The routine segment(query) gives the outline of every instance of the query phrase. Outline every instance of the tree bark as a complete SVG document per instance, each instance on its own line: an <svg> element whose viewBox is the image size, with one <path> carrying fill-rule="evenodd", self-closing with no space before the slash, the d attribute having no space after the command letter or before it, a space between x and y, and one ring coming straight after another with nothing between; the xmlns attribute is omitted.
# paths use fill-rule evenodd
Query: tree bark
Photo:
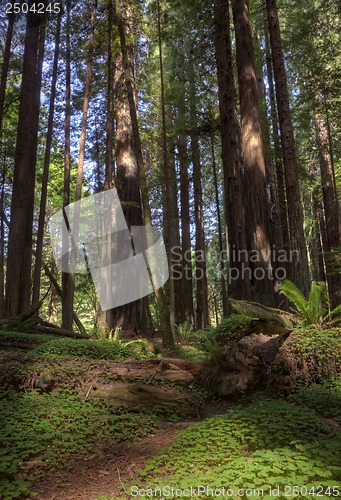
<svg viewBox="0 0 341 500"><path fill-rule="evenodd" d="M56 325L58 320L57 305L57 296L56 289L52 286L51 288L49 302L49 307L48 311L49 319L48 318L49 323L55 324Z"/></svg>
<svg viewBox="0 0 341 500"><path fill-rule="evenodd" d="M202 192L200 147L198 133L196 94L195 83L195 73L193 60L190 57L188 71L189 83L190 117L190 127L191 149L193 169L194 205L195 233L195 255L196 277L196 325L197 329L201 329L206 328L209 324L208 293L206 265L205 233L204 222Z"/></svg>
<svg viewBox="0 0 341 500"><path fill-rule="evenodd" d="M271 114L273 149L273 153L275 160L276 183L281 236L282 237L283 249L289 254L290 250L289 229L287 215L287 205L285 193L285 188L284 173L279 133L276 100L273 81L273 72L271 55L269 41L269 36L267 32L265 34L266 59L266 63L268 87Z"/></svg>
<svg viewBox="0 0 341 500"><path fill-rule="evenodd" d="M140 226L143 224L139 182L139 167L136 155L130 111L124 71L122 59L122 55L118 55L115 72L116 84L116 115L117 119L116 126L116 184L124 215L129 229L133 226ZM110 329L118 327L129 333L134 334L143 332L146 333L145 314L146 302L144 298L113 309L110 314L109 325ZM131 44L127 50L129 54L129 65L132 65L132 48Z"/></svg>
<svg viewBox="0 0 341 500"><path fill-rule="evenodd" d="M116 101L116 180L117 189L128 228L143 225L143 219L140 190L140 167L138 162L137 155L127 84L127 73L131 78L132 85L134 89L134 63L133 34L133 21L131 9L126 2L122 2L120 6L116 3L116 10L120 10L126 36L125 54L123 56L123 49L121 41L121 54L118 55L115 73ZM111 310L111 322L109 328L121 327L125 332L133 334L139 333L148 334L147 305L147 298L142 298ZM130 241L131 250L135 256L134 249ZM123 61L126 56L126 67Z"/></svg>
<svg viewBox="0 0 341 500"><path fill-rule="evenodd" d="M104 190L108 190L114 188L114 158L113 154L114 148L114 75L113 52L113 32L114 12L112 0L108 0L107 5L107 92L106 127L105 163L105 171ZM105 331L108 330L108 326L113 324L112 310L102 311L98 303L97 319L101 329ZM110 262L109 253L110 255L112 241L111 234L107 234L102 237L102 257L105 262ZM107 286L104 282L102 286ZM104 234L103 230L102 235Z"/></svg>
<svg viewBox="0 0 341 500"><path fill-rule="evenodd" d="M217 175L216 161L215 157L215 153L214 136L212 128L211 131L211 150L212 160L213 178L215 194L215 202L217 215L218 233L220 261L220 274L221 292L221 296L223 316L226 317L228 314L228 306L226 289L225 272L226 271L225 266L223 255L223 243L222 228L220 206L219 191ZM216 297L214 294L214 301L216 305Z"/></svg>
<svg viewBox="0 0 341 500"><path fill-rule="evenodd" d="M1 180L0 205L0 212L1 210L0 219L0 320L4 318L5 314L5 279L5 270L4 266L5 262L5 227L4 219L2 215L4 212L4 196L5 188L6 172L5 165L3 165Z"/></svg>
<svg viewBox="0 0 341 500"><path fill-rule="evenodd" d="M63 200L63 208L67 207L70 202L70 180L71 158L71 57L70 34L70 0L66 0L66 43L65 64L66 68L65 83L65 107L64 140L65 144L64 149L64 177ZM62 272L62 294L61 298L62 302L62 327L68 330L72 330L73 314L73 301L74 279L74 274ZM63 242L63 243L68 249L68 242Z"/></svg>
<svg viewBox="0 0 341 500"><path fill-rule="evenodd" d="M8 17L8 24L7 29L5 46L3 55L1 71L0 94L0 138L2 134L3 115L6 89L8 71L10 59L11 46L13 33L13 29L15 20L15 14L11 13Z"/></svg>
<svg viewBox="0 0 341 500"><path fill-rule="evenodd" d="M78 163L77 170L77 177L76 186L75 201L79 201L82 197L83 175L85 152L86 137L89 103L91 88L93 55L96 17L97 7L97 0L93 0L91 18L90 34L88 47L87 62L85 78L85 83L83 105L81 128Z"/></svg>
<svg viewBox="0 0 341 500"><path fill-rule="evenodd" d="M139 169L141 196L143 211L143 218L144 225L148 228L152 228L152 221L149 200L149 196L146 179L146 175L139 130L136 105L134 95L134 82L131 65L129 63L128 49L126 38L126 25L124 13L124 0L116 0L116 14L118 27L120 38L122 55L122 59L125 76L125 81L128 97L130 116L132 124L133 136L137 162ZM174 347L175 343L170 324L169 317L169 312L164 292L162 288L157 288L152 274L151 279L159 310L164 347ZM147 246L154 244L153 240L149 241L149 233L147 230Z"/></svg>
<svg viewBox="0 0 341 500"><path fill-rule="evenodd" d="M318 198L318 191L315 187L311 194L311 207L313 218L312 236L311 239L312 241L311 246L312 276L313 280L320 281L326 281L325 264L323 249L322 244L322 230L321 223L323 215L321 208L322 208ZM316 173L313 175L316 176Z"/></svg>
<svg viewBox="0 0 341 500"><path fill-rule="evenodd" d="M91 14L91 21L89 41L88 46L87 61L85 79L84 93L81 125L78 162L77 169L77 173L75 197L75 202L79 201L82 197L83 173L85 154L87 123L90 95L91 91L92 71L94 44L95 30L97 7L97 0L93 0ZM75 278L74 274L71 272L68 278L67 291L69 302L65 306L67 310L65 314L69 321L73 314L74 300ZM79 223L79 213L75 211L73 223L73 237L77 246ZM74 270L76 256L72 250L70 257L71 267Z"/></svg>
<svg viewBox="0 0 341 500"><path fill-rule="evenodd" d="M334 172L332 159L330 149L328 129L326 119L323 113L323 102L320 93L316 92L314 96L314 117L319 149L321 181L323 198L323 203L326 226L326 240L327 246L324 250L327 273L328 288L329 292L331 307L335 309L341 302L341 268L340 264L341 254L341 232L340 217L337 200L337 193L334 187Z"/></svg>
<svg viewBox="0 0 341 500"><path fill-rule="evenodd" d="M173 274L173 250L176 244L174 228L176 223L175 218L173 184L173 173L168 153L166 115L164 80L163 58L162 41L161 23L160 0L157 0L157 24L158 40L159 58L160 80L160 89L161 93L160 97L162 126L161 128L163 173L164 193L164 217L163 217L165 233L165 240L168 257L169 277L168 285L170 309L170 323L173 336L175 335L175 287L176 285Z"/></svg>
<svg viewBox="0 0 341 500"><path fill-rule="evenodd" d="M39 301L40 291L43 244L45 225L46 206L48 182L52 140L55 102L58 65L60 38L62 10L60 12L57 19L57 24L55 42L55 49L52 74L49 109L48 123L46 139L43 172L41 191L40 206L37 237L35 262L33 290L32 305Z"/></svg>
<svg viewBox="0 0 341 500"><path fill-rule="evenodd" d="M270 234L266 189L266 174L260 120L258 102L258 97L249 9L248 0L232 0L233 15L236 34L236 52L239 88L244 176L244 202L247 209L247 215L245 219L247 247L249 254L249 273L251 277L251 287L249 291L249 298L267 305L274 305L274 289L272 277Z"/></svg>
<svg viewBox="0 0 341 500"><path fill-rule="evenodd" d="M275 250L273 262L274 267L281 266L283 263L277 263L276 257L278 250L283 250L283 244L281 227L279 215L279 208L275 177L275 159L271 145L270 134L270 125L267 106L266 95L266 88L264 79L261 37L260 33L257 33L255 42L257 47L256 52L258 56L256 59L256 73L261 130L263 139L265 167L266 173L266 185L268 205L271 246Z"/></svg>
<svg viewBox="0 0 341 500"><path fill-rule="evenodd" d="M32 229L33 217L38 129L40 101L41 78L43 58L44 34L44 26L40 24L42 16L29 10L27 20L19 113L17 135L10 223L9 233L8 248L5 309L9 316L15 316L28 309L30 304L32 253ZM32 7L33 0L29 0L29 7Z"/></svg>
<svg viewBox="0 0 341 500"><path fill-rule="evenodd" d="M215 55L217 67L220 122L222 153L222 160L224 179L224 201L226 228L227 251L229 263L228 288L228 293L230 297L245 299L248 297L249 280L248 276L242 277L242 266L248 264L245 258L246 244L244 207L242 201L242 177L240 131L236 110L236 95L234 78L230 29L229 0L214 0L215 49Z"/></svg>
<svg viewBox="0 0 341 500"><path fill-rule="evenodd" d="M178 131L177 148L179 157L180 179L180 194L181 216L181 257L180 266L175 266L181 275L182 303L182 321L194 326L193 284L191 252L190 217L190 201L188 167L189 161L187 147L187 138L185 134L186 126L186 115L185 111L186 107L185 98L185 77L183 69L184 65L183 57L179 65L180 69L179 83L181 87L178 97L177 133Z"/></svg>
<svg viewBox="0 0 341 500"><path fill-rule="evenodd" d="M108 75L107 94L107 109L106 132L106 164L104 190L113 188L114 183L113 173L114 167L113 149L114 147L114 132L113 128L114 120L114 96L113 92L114 84L114 70L112 53L113 51L113 5L112 0L108 0L108 7L107 5L108 13L108 20L107 24L108 28L107 35L107 71Z"/></svg>
<svg viewBox="0 0 341 500"><path fill-rule="evenodd" d="M285 178L288 213L288 220L290 235L291 250L299 253L297 263L290 257L287 263L289 270L289 277L298 287L304 294L308 294L309 284L309 275L307 251L304 232L304 217L298 175L296 152L290 108L285 67L276 1L277 0L266 0L267 16L275 81L277 105L281 135L281 139Z"/></svg>

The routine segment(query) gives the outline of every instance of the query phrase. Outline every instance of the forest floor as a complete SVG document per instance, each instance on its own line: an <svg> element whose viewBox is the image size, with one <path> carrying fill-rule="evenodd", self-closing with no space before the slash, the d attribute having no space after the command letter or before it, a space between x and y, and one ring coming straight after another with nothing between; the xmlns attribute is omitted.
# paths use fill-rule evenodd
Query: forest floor
<svg viewBox="0 0 341 500"><path fill-rule="evenodd" d="M190 429L194 429L199 422L212 422L213 427L217 425L213 419L227 416L234 409L241 411L241 420L236 424L242 428L245 408L247 413L250 402L232 402L215 399L201 406L200 418L194 421L186 420L175 422L162 422L156 430L144 438L117 443L96 444L89 454L71 457L66 466L58 467L56 471L49 472L31 486L38 500L105 500L128 499L136 497L129 492L132 485L141 488L149 488L165 481L177 487L184 484L180 478L174 480L167 470L161 472L157 469L158 483L152 478L156 475L151 472L149 485L149 474L144 478L140 474L150 460L166 457L165 462L177 455L176 447L172 449L178 438ZM276 431L279 435L283 426L298 425L293 435L306 446L312 439L316 439L316 449L322 454L315 459L320 460L326 457L323 465L325 470L320 470L321 477L328 479L332 469L340 481L333 479L324 483L324 498L338 497L341 491L340 467L334 466L338 459L329 462L329 452L323 456L327 444L338 457L340 452L341 421L339 411L335 418L327 418L315 411L307 412L308 406L303 410L298 406L291 407L291 403L276 406L277 402L273 400L275 412L270 410L267 417L271 416L276 423L276 411L280 416ZM286 450L289 470L294 471L294 475L288 478L284 487L291 488L295 483L295 475L299 477L298 472L305 472L306 465L300 456L301 461L295 472L295 462L291 463L290 453ZM309 438L302 433L300 427L307 418L312 417L313 423ZM258 490L263 492L252 495L234 494L234 498L250 498L263 497L267 498L264 485L267 481L263 479L263 487ZM270 455L265 455L263 464L257 472L262 476L262 470L266 474ZM307 495L298 495L294 490L293 495L288 493L280 495L279 498L303 498ZM205 437L199 431L196 446L200 446L199 439L204 441L200 444L206 447ZM282 471L283 476L277 476L278 484L289 473L285 466ZM317 435L314 426L317 422L325 427L325 431L318 430ZM217 427L216 444L224 447ZM191 484L191 472L187 466L185 473L189 481L186 486ZM276 457L282 465L284 456L274 456L274 470L276 470ZM197 471L193 470L193 484L198 484ZM214 455L211 448L208 452L208 459L211 463ZM269 442L264 453L271 454L272 447ZM315 496L315 488L319 483L310 482L314 492L310 497ZM253 491L257 491L256 484L251 481L247 485L255 487ZM149 497L144 491L138 498ZM213 476L218 485L219 473ZM241 459L246 452L241 446ZM301 485L298 479L300 487L305 488L308 481ZM258 442L257 453L262 453ZM323 463L316 461L315 468ZM288 434L286 442L293 438ZM179 453L179 464L183 460ZM242 473L248 478L247 470ZM271 425L268 431L271 439ZM225 461L227 453L223 450ZM280 415L283 410L288 414ZM314 470L314 461L310 465ZM209 498L204 495L199 495L203 498ZM289 415L289 423L285 422ZM179 498L187 497L180 494ZM272 438L277 442L277 436ZM250 456L246 461L251 462ZM333 408L329 414L333 415ZM328 434L328 441L324 440ZM200 461L198 453L196 459ZM290 423L291 417L294 423ZM268 488L271 482L269 478ZM169 498L177 498L177 495Z"/></svg>
<svg viewBox="0 0 341 500"><path fill-rule="evenodd" d="M184 359L174 353L166 352L157 357L140 350L135 358L122 351L120 344L94 342L82 341L36 337L25 334L3 333L0 339L6 347L0 351L0 500L24 499L51 500L111 500L152 497L146 490L163 484L185 489L193 485L208 485L215 488L233 486L233 498L257 498L271 499L271 489L298 484L302 488L308 485L314 496L323 489L323 498L339 497L341 490L341 380L301 389L285 398L274 398L261 391L235 400L217 398L198 385L201 361ZM276 498L304 498L290 490ZM259 488L263 494L251 495L244 493L245 488ZM132 494L132 485L141 488L141 495ZM189 495L163 495L169 498L185 498ZM203 494L201 499L212 498ZM118 357L102 359L110 355Z"/></svg>
<svg viewBox="0 0 341 500"><path fill-rule="evenodd" d="M179 432L199 422L186 420L177 422L161 422L160 427L147 437L133 441L129 441L121 443L101 444L96 444L92 453L73 457L66 467L48 474L32 485L32 490L37 493L36 500L94 500L103 495L110 497L119 497L124 495L125 484L131 483L138 484L138 471L143 468L147 460L157 455L160 450L165 450L173 444ZM201 418L210 417L227 411L233 405L226 401L217 401L205 404L202 409Z"/></svg>

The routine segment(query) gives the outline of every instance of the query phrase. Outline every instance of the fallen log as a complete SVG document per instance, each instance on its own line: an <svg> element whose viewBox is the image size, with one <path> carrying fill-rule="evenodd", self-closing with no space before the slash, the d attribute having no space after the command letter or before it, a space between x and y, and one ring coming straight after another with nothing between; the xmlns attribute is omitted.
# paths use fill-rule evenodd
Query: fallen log
<svg viewBox="0 0 341 500"><path fill-rule="evenodd" d="M87 334L83 334L72 331L57 327L47 326L42 324L38 324L35 326L35 330L39 333L45 333L50 334L78 339L92 339L92 337Z"/></svg>
<svg viewBox="0 0 341 500"><path fill-rule="evenodd" d="M231 306L237 313L242 314L255 320L260 322L260 327L258 330L262 333L275 333L288 334L293 330L296 317L292 314L282 310L264 306L258 303L244 300L236 300L230 297L228 301Z"/></svg>

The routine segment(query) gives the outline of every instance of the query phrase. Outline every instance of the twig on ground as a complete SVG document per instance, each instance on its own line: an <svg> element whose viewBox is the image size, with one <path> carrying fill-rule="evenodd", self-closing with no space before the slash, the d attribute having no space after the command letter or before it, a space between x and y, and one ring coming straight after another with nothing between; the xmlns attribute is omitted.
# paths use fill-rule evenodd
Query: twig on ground
<svg viewBox="0 0 341 500"><path fill-rule="evenodd" d="M147 382L148 385L155 376L158 372L160 370L161 370L164 364L163 359L159 364L156 369L149 378Z"/></svg>
<svg viewBox="0 0 341 500"><path fill-rule="evenodd" d="M90 393L90 390L91 392L93 386L91 384L90 386L83 401L85 402L87 399Z"/></svg>

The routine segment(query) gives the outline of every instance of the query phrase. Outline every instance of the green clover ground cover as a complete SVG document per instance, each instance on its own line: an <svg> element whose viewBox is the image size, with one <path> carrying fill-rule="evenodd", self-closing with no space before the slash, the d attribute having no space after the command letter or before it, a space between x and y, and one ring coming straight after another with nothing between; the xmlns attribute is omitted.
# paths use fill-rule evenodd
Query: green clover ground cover
<svg viewBox="0 0 341 500"><path fill-rule="evenodd" d="M157 424L157 417L153 414L144 410L132 414L123 406L118 407L99 399L95 401L83 400L77 394L65 393L40 394L34 392L23 394L6 394L6 400L0 400L0 499L9 500L23 496L28 499L30 493L29 486L30 482L43 474L46 468L51 469L61 464L65 465L72 454L81 454L93 449L95 442L120 441L144 436L153 431ZM37 467L26 469L32 461Z"/></svg>
<svg viewBox="0 0 341 500"><path fill-rule="evenodd" d="M318 410L316 406L312 409L281 400L261 400L243 409L234 409L223 415L207 419L181 432L173 445L148 462L133 485L126 486L124 498L132 498L138 491L145 493L156 487L168 493L171 486L178 490L171 498L183 498L188 497L186 489L204 485L214 490L225 488L230 491L234 490L234 498L275 498L269 491L279 487L277 498L333 498L341 496L341 432L329 425L314 413ZM312 406L316 390L308 395L310 389L305 389L299 396ZM228 498L218 495L202 494L199 498ZM329 394L329 401L340 397L340 392L333 395ZM335 400L329 411L330 416L337 407ZM320 401L326 402L321 394Z"/></svg>

